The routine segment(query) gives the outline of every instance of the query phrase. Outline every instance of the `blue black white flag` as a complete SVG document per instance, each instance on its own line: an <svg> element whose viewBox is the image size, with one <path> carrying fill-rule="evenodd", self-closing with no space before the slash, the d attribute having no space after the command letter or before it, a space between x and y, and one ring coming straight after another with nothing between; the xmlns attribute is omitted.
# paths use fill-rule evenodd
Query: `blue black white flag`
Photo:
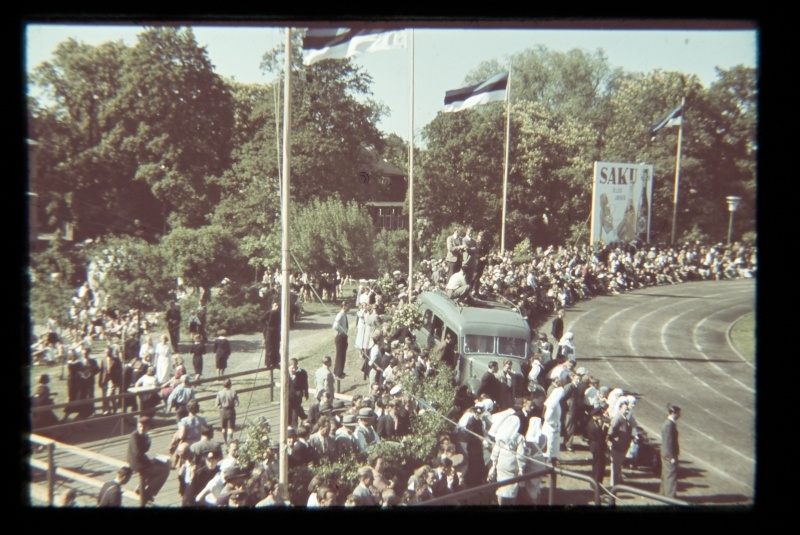
<svg viewBox="0 0 800 535"><path fill-rule="evenodd" d="M482 83L458 89L447 91L444 100L444 112L456 112L482 104L494 101L501 101L506 99L507 88L509 75L509 72L503 72Z"/></svg>
<svg viewBox="0 0 800 535"><path fill-rule="evenodd" d="M682 124L683 105L680 105L674 110L663 120L650 126L647 134L652 137L661 129L667 127L677 126Z"/></svg>
<svg viewBox="0 0 800 535"><path fill-rule="evenodd" d="M355 28L309 28L303 40L303 61L305 65L310 65L324 59L344 59L365 53L406 47L406 30L402 29L354 27Z"/></svg>

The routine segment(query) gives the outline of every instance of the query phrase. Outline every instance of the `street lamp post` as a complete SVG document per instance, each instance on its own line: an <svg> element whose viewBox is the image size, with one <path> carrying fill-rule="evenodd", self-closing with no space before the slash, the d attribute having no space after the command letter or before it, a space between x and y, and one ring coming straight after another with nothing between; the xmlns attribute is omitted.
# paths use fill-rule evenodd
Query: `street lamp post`
<svg viewBox="0 0 800 535"><path fill-rule="evenodd" d="M728 234L727 239L727 243L729 246L731 242L734 213L738 208L739 204L742 198L738 196L727 196L726 198L728 209L730 213L729 222Z"/></svg>

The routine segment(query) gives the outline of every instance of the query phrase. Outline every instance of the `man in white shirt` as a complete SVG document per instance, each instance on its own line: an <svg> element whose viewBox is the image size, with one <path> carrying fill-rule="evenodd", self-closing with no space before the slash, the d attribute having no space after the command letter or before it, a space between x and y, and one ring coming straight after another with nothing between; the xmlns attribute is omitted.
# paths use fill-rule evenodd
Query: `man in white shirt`
<svg viewBox="0 0 800 535"><path fill-rule="evenodd" d="M341 305L341 309L335 318L332 328L336 331L335 343L336 351L336 357L333 374L342 380L345 376L344 370L346 358L346 353L348 345L348 330L349 328L347 314L351 305L344 300Z"/></svg>
<svg viewBox="0 0 800 535"><path fill-rule="evenodd" d="M445 288L448 297L458 302L462 302L466 303L472 300L469 294L470 287L466 280L465 274L462 268L451 276Z"/></svg>

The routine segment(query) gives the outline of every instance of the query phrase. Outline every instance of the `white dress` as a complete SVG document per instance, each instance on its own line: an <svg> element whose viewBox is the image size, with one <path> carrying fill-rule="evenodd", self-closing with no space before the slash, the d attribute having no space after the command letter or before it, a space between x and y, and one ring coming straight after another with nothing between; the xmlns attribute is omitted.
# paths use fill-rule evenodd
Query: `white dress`
<svg viewBox="0 0 800 535"><path fill-rule="evenodd" d="M519 476L521 471L524 471L526 450L526 443L524 437L517 432L510 440L498 440L495 444L492 451L491 460L495 463L498 482L513 478ZM519 483L497 488L496 495L503 498L515 498L518 492Z"/></svg>
<svg viewBox="0 0 800 535"><path fill-rule="evenodd" d="M170 344L159 343L156 347L155 374L157 380L159 384L164 384L169 380L170 376L172 349Z"/></svg>
<svg viewBox="0 0 800 535"><path fill-rule="evenodd" d="M366 321L366 311L360 309L356 312L357 320L357 333L355 339L355 345L356 349L362 350L366 350L367 346L365 343Z"/></svg>
<svg viewBox="0 0 800 535"><path fill-rule="evenodd" d="M561 406L560 402L563 395L563 387L557 387L551 393L545 401L545 408L542 429L542 434L546 436L547 440L547 446L544 455L546 459L557 459L560 451Z"/></svg>

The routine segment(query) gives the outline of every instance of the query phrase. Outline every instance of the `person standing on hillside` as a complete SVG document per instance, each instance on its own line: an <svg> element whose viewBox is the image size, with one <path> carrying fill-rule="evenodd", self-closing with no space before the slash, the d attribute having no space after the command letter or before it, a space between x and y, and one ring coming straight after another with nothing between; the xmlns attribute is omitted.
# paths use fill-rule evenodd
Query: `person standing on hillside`
<svg viewBox="0 0 800 535"><path fill-rule="evenodd" d="M336 332L335 344L336 352L335 364L333 372L334 376L343 379L346 375L344 371L346 359L346 354L348 346L348 331L349 327L347 313L351 307L346 301L342 301L341 305L341 309L336 316L332 327Z"/></svg>
<svg viewBox="0 0 800 535"><path fill-rule="evenodd" d="M662 480L661 483L660 494L672 498L676 498L678 474L677 475L678 463L678 459L680 452L677 425L677 421L681 415L681 408L675 405L668 406L668 415L661 429Z"/></svg>

